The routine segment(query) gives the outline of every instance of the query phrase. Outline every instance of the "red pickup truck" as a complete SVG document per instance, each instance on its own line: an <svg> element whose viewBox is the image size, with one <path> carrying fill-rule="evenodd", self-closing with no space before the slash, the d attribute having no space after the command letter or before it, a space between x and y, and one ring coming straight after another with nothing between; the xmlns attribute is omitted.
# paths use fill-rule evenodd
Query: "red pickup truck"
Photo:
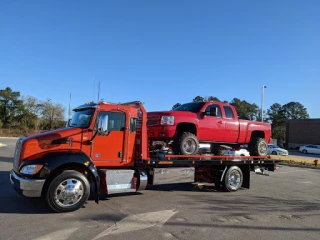
<svg viewBox="0 0 320 240"><path fill-rule="evenodd" d="M151 142L159 141L167 143L172 142L172 149L175 154L193 155L199 153L199 144L204 143L210 143L212 153L216 155L223 155L223 144L238 149L243 145L247 144L251 156L266 156L268 148L267 143L270 143L271 125L267 123L244 120L240 120L234 107L228 104L219 102L190 102L182 105L170 111L150 112L147 115L147 125L148 137Z"/></svg>

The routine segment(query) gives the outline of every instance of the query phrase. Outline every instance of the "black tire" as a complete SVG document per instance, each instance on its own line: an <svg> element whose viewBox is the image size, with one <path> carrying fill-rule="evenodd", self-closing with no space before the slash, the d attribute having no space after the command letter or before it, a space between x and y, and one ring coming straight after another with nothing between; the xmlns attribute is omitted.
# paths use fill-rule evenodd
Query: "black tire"
<svg viewBox="0 0 320 240"><path fill-rule="evenodd" d="M48 188L45 194L45 198L47 203L50 208L56 212L69 212L77 210L83 206L89 198L90 192L90 186L89 182L85 176L78 171L70 170L66 170L59 175L54 178L50 183ZM68 186L70 186L71 190L78 187L78 191L77 194L69 193L70 194L63 192L68 190ZM74 199L74 204L69 204L73 201Z"/></svg>
<svg viewBox="0 0 320 240"><path fill-rule="evenodd" d="M305 148L302 152L302 153L307 154L308 154L308 152Z"/></svg>
<svg viewBox="0 0 320 240"><path fill-rule="evenodd" d="M243 174L241 170L238 166L233 166L229 168L225 174L222 184L224 190L231 192L232 191L236 191L241 188L243 181Z"/></svg>
<svg viewBox="0 0 320 240"><path fill-rule="evenodd" d="M199 150L199 142L196 136L193 134L189 132L184 132L174 140L173 147L174 153L176 154L189 155L193 155L198 154ZM188 146L189 144L189 148Z"/></svg>
<svg viewBox="0 0 320 240"><path fill-rule="evenodd" d="M255 137L254 139L253 137L250 143L249 150L250 148L250 155L253 156L267 156L268 146L264 138Z"/></svg>
<svg viewBox="0 0 320 240"><path fill-rule="evenodd" d="M272 155L277 155L277 153L278 152L274 151L273 150Z"/></svg>
<svg viewBox="0 0 320 240"><path fill-rule="evenodd" d="M211 144L211 153L217 156L221 156L225 155L226 151L227 150L223 148L218 144Z"/></svg>

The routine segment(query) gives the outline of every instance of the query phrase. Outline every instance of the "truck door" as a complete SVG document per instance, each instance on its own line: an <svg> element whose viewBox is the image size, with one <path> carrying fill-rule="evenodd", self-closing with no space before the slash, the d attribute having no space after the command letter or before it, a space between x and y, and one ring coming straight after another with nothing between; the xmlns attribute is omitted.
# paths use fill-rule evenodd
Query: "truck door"
<svg viewBox="0 0 320 240"><path fill-rule="evenodd" d="M206 107L205 112L206 113L199 121L199 138L206 141L215 141L222 142L224 139L225 121L222 117L222 115L220 105L216 104L211 104ZM217 116L211 116L207 113L210 113L210 108L212 107L217 107L218 109Z"/></svg>
<svg viewBox="0 0 320 240"><path fill-rule="evenodd" d="M224 111L225 115L225 130L224 141L230 143L236 143L238 139L239 133L239 122L234 115L233 111L232 111L231 107L227 106L223 106Z"/></svg>
<svg viewBox="0 0 320 240"><path fill-rule="evenodd" d="M103 163L104 166L111 165L122 162L124 158L125 144L126 118L126 114L122 112L101 111L98 116L98 118L102 115L108 115L108 134L104 136L98 134L94 139L92 144L91 155L92 160L100 165ZM99 123L97 119L96 125Z"/></svg>

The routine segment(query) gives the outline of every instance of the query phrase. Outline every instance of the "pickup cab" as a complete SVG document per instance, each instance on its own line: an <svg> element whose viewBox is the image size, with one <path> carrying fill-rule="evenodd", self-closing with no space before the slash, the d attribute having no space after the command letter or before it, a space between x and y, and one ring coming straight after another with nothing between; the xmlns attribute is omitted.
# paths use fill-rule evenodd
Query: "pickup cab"
<svg viewBox="0 0 320 240"><path fill-rule="evenodd" d="M211 152L216 155L223 155L223 145L238 149L243 145L247 145L251 156L266 156L271 135L271 125L268 123L253 121L239 119L235 108L230 104L219 102L190 102L182 105L170 111L147 112L147 129L148 137L151 143L160 141L166 145L171 142L174 154L193 155L199 153L199 143L211 143Z"/></svg>

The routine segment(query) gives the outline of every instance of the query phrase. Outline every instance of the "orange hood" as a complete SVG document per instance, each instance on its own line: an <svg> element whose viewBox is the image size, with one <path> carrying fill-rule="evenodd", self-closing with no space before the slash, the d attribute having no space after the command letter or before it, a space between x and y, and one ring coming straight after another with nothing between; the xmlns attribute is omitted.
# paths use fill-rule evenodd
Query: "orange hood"
<svg viewBox="0 0 320 240"><path fill-rule="evenodd" d="M80 151L82 142L82 128L62 128L64 129L59 129L51 131L48 131L37 134L31 135L23 138L23 144L21 154L21 159L33 158L35 155L39 158L39 155L50 152L59 150L60 151Z"/></svg>

